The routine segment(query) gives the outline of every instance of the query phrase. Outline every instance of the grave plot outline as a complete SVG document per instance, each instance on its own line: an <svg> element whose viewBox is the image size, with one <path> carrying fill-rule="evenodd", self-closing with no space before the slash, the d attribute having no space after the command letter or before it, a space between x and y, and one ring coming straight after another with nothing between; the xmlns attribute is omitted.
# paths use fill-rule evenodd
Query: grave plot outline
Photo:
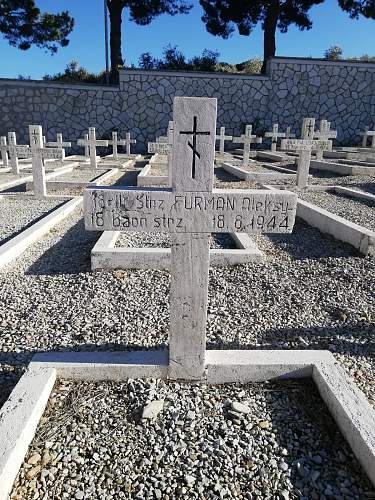
<svg viewBox="0 0 375 500"><path fill-rule="evenodd" d="M15 388L8 401L0 411L0 500L6 499L33 437L57 378L70 378L74 380L122 380L132 378L174 378L192 380L191 376L184 379L184 371L178 363L171 372L166 351L146 351L118 352L75 352L43 353L34 355L28 369ZM343 369L339 367L332 354L328 351L290 350L220 351L206 351L205 371L199 381L213 384L254 382L280 378L312 378L328 408L371 481L375 484L375 413L364 395L348 378ZM199 111L181 103L175 103L179 119L186 130L186 121L195 111L199 125L200 112L210 111L209 116L203 117L202 130L210 131L211 135L198 137L196 146L201 156L196 165L196 179L191 178L192 153L186 154L186 143L176 139L182 124L177 122L174 134L174 158L179 169L173 180L175 190L161 189L148 190L150 203L163 190L171 199L182 192L189 195L196 192L203 193L202 198L216 194L222 190L211 190L212 177L210 172L205 171L203 176L200 167L203 161L213 169L214 144L212 140L215 133L209 102L204 109L200 104ZM198 255L200 261L196 266L201 268L205 260L204 250L207 232L187 234L175 233L176 243L176 260L182 254ZM296 200L296 194L275 189L276 201ZM91 214L86 210L93 189L85 191L86 221L90 226ZM202 346L196 345L188 354L200 355ZM131 197L122 199L122 205L133 202ZM109 211L117 207L111 200ZM231 190L223 199L228 200L228 196L237 190ZM113 187L100 190L108 194ZM194 299L185 291L189 303ZM188 312L182 303L182 313ZM200 290L198 295L202 296L205 292ZM182 353L184 360L190 357ZM146 207L145 218L150 210ZM191 266L189 262L184 271ZM263 197L262 190L257 190ZM136 189L128 192L136 193Z"/></svg>

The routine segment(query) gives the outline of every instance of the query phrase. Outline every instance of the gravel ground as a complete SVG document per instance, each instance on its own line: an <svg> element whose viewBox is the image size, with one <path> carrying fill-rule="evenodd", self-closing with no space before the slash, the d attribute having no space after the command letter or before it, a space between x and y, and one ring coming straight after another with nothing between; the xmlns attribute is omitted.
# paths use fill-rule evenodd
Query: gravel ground
<svg viewBox="0 0 375 500"><path fill-rule="evenodd" d="M215 386L169 383L150 379L145 381L133 380L123 383L77 383L62 380L54 390L48 407L17 478L11 499L36 498L115 499L122 498L193 499L246 498L279 499L370 498L373 490L329 415L316 390L310 382L297 382Z"/></svg>
<svg viewBox="0 0 375 500"><path fill-rule="evenodd" d="M46 215L59 205L61 204L61 201L46 200L42 201L31 199L27 197L23 197L19 199L10 199L0 198L0 240L1 244L17 234L22 230L28 227L31 223L35 222L40 218Z"/></svg>
<svg viewBox="0 0 375 500"><path fill-rule="evenodd" d="M100 171L93 169L81 169L77 168L72 171L60 176L50 180L63 181L74 181L87 182L92 180L100 175L105 173L105 171Z"/></svg>
<svg viewBox="0 0 375 500"><path fill-rule="evenodd" d="M207 339L209 348L262 349L329 349L365 393L371 404L375 406L375 297L373 292L375 284L375 258L361 258L352 247L338 242L298 221L292 235L252 236L267 258L266 262L210 269ZM100 234L84 231L81 210L77 210L0 273L0 405L35 351L66 350L115 350L164 347L168 344L169 308L169 272L157 270L133 270L90 273L90 252ZM316 441L310 426L297 436ZM300 414L294 410L289 424L299 422ZM364 498L351 490L353 479L348 487L354 498ZM98 425L106 412L104 401ZM331 487L337 486L338 468ZM299 498L295 491L289 498ZM292 486L299 489L292 478ZM278 461L277 453L272 457ZM321 413L313 410L312 415ZM312 488L310 479L307 487Z"/></svg>
<svg viewBox="0 0 375 500"><path fill-rule="evenodd" d="M306 201L313 203L335 214L345 218L368 229L375 231L375 202L361 200L337 193L323 192L307 192L305 193L300 193L299 197Z"/></svg>
<svg viewBox="0 0 375 500"><path fill-rule="evenodd" d="M116 247L138 247L161 248L170 248L170 235L166 233L129 233L123 232L116 242ZM236 248L235 242L230 236L229 234L223 233L214 233L211 238L211 243L210 247L219 249L222 248Z"/></svg>

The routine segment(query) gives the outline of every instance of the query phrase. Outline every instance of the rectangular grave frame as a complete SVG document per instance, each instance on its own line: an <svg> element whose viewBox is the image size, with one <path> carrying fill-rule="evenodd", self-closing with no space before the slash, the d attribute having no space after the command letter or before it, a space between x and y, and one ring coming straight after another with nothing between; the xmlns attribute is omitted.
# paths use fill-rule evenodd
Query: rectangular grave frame
<svg viewBox="0 0 375 500"><path fill-rule="evenodd" d="M298 198L296 217L301 219L310 226L316 228L323 233L331 235L335 239L351 245L364 256L375 255L375 232L348 220L316 205ZM313 190L331 191L344 192L353 196L350 189L345 190L342 186L313 186L306 191ZM270 185L263 184L262 187L273 191L277 191L281 188Z"/></svg>
<svg viewBox="0 0 375 500"><path fill-rule="evenodd" d="M120 231L104 231L91 251L91 267L92 271L96 270L121 269L169 269L170 265L170 248L150 247L115 247L116 243L121 233ZM237 249L210 249L210 266L226 266L237 265L252 262L260 262L264 261L265 257L251 238L245 233L231 233L230 235L236 244Z"/></svg>
<svg viewBox="0 0 375 500"><path fill-rule="evenodd" d="M8 400L0 411L0 500L6 500L31 443L56 381L62 379L99 381L103 380L122 381L131 378L156 378L167 379L169 367L168 351L154 351L112 352L56 352L35 354L25 373L13 390ZM336 423L370 480L375 487L375 413L364 394L349 377L329 351L308 350L207 350L205 370L200 382L212 384L260 382L269 380L307 378L312 379Z"/></svg>

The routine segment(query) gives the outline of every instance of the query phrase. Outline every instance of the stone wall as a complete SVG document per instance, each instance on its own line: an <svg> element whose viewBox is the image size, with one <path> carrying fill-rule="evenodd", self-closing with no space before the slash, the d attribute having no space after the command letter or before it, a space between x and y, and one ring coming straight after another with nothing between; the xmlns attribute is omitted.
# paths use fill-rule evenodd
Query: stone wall
<svg viewBox="0 0 375 500"><path fill-rule="evenodd" d="M41 124L48 140L54 139L57 132L62 132L65 140L75 141L84 134L89 126L96 126L99 138L109 138L111 130L130 130L137 141L136 151L145 151L147 141L164 134L171 116L173 97L177 95L218 97L218 126L226 125L228 133L239 134L246 123L253 123L256 133L261 134L277 121L283 130L290 125L295 133L299 133L303 116L312 116L318 119L325 118L332 122L332 128L337 129L340 143L358 143L360 139L358 132L367 125L372 127L375 120L375 64L344 62L330 62L325 60L288 58L274 58L269 62L267 76L229 74L169 72L134 70L121 70L119 86L64 84L56 82L13 80L0 80L1 113L0 118L0 136L15 129L20 144L27 142L27 125L31 123Z"/></svg>

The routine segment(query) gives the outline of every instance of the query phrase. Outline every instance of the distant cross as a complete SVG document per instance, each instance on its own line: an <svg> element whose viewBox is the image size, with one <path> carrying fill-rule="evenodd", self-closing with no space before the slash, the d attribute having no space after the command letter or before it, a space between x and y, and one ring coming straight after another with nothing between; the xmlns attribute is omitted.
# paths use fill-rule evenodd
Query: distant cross
<svg viewBox="0 0 375 500"><path fill-rule="evenodd" d="M301 137L303 139L313 139L314 137L315 123L315 118L305 118L303 119Z"/></svg>
<svg viewBox="0 0 375 500"><path fill-rule="evenodd" d="M220 134L218 135L216 135L216 140L219 140L219 150L220 154L224 154L225 150L225 141L228 140L233 140L233 136L225 135L225 127L220 127Z"/></svg>
<svg viewBox="0 0 375 500"><path fill-rule="evenodd" d="M89 150L90 162L91 167L95 169L97 168L97 164L96 147L100 146L104 146L108 147L108 140L96 140L96 132L95 127L89 127L88 139L78 139L77 144L81 146L88 146Z"/></svg>
<svg viewBox="0 0 375 500"><path fill-rule="evenodd" d="M48 147L54 147L59 149L70 148L71 148L71 142L64 142L62 137L62 133L57 133L56 136L56 141L49 141L45 143L45 146Z"/></svg>
<svg viewBox="0 0 375 500"><path fill-rule="evenodd" d="M212 133L208 131L197 131L197 116L193 116L193 129L190 131L179 131L180 135L192 135L193 143L188 140L188 145L191 149L193 153L191 169L191 173L192 179L195 179L196 167L196 158L200 159L200 154L197 149L197 136L208 135Z"/></svg>
<svg viewBox="0 0 375 500"><path fill-rule="evenodd" d="M337 138L337 131L330 129L331 123L324 119L320 121L320 127L319 131L314 133L314 139L320 139L328 141L328 150L332 150L332 141L329 139ZM323 158L324 151L325 149L319 146L316 151L316 159L320 162ZM324 143L323 144L324 147Z"/></svg>
<svg viewBox="0 0 375 500"><path fill-rule="evenodd" d="M362 132L359 134L363 136L362 143L362 147L365 148L367 147L367 143L368 137L372 137L371 144L371 148L375 149L375 130L369 130L369 127L366 126L364 132Z"/></svg>
<svg viewBox="0 0 375 500"><path fill-rule="evenodd" d="M5 136L1 136L0 139L0 149L2 161L2 166L4 167L8 167L9 163L8 158L8 153L7 140Z"/></svg>
<svg viewBox="0 0 375 500"><path fill-rule="evenodd" d="M86 141L85 150L85 154L84 154L86 158L90 158L90 150L88 144L89 137L88 134L84 134L84 140Z"/></svg>
<svg viewBox="0 0 375 500"><path fill-rule="evenodd" d="M320 139L318 141L311 138L306 138L304 139L283 139L281 143L282 149L299 151L298 165L297 170L297 188L306 188L308 181L311 156L311 150L314 149L323 148L328 149L328 145L329 141ZM304 125L306 120L310 120L306 124L305 130L309 131L314 130L315 124L315 118L304 119Z"/></svg>
<svg viewBox="0 0 375 500"><path fill-rule="evenodd" d="M296 135L291 133L291 128L289 125L286 130L285 137L285 138L289 139L290 138L295 138L296 136Z"/></svg>
<svg viewBox="0 0 375 500"><path fill-rule="evenodd" d="M108 144L112 146L113 154L113 159L118 159L118 146L123 146L126 144L125 140L118 139L118 133L115 131L113 131L112 134L112 139L108 141Z"/></svg>
<svg viewBox="0 0 375 500"><path fill-rule="evenodd" d="M250 154L250 148L252 143L262 143L262 138L255 136L257 135L252 135L252 125L246 125L245 132L245 134L243 134L239 137L234 137L233 140L234 143L241 143L244 145L243 160L243 166L247 166L249 162Z"/></svg>
<svg viewBox="0 0 375 500"><path fill-rule="evenodd" d="M251 190L213 190L217 100L212 98L175 97L173 109L174 127L173 154L173 188L147 189L142 188L104 187L87 188L84 193L84 211L86 230L137 231L171 233L169 373L169 379L196 380L203 379L206 363L206 335L210 249L210 233L244 232L249 233L291 233L294 224L297 199L296 194L287 191ZM197 138L197 144L188 145L183 133L195 118L201 130L209 132ZM191 152L198 149L199 155L195 155L196 165L196 177L191 174Z"/></svg>
<svg viewBox="0 0 375 500"><path fill-rule="evenodd" d="M8 132L8 149L10 165L12 170L12 174L19 175L19 167L18 158L29 158L31 154L30 149L28 145L17 145L16 136L16 132Z"/></svg>
<svg viewBox="0 0 375 500"><path fill-rule="evenodd" d="M131 155L131 144L136 144L137 141L135 139L131 139L131 135L130 132L127 132L125 136L126 153L127 155Z"/></svg>
<svg viewBox="0 0 375 500"><path fill-rule="evenodd" d="M43 141L42 128L40 125L29 125L29 134L33 173L33 184L34 196L38 199L42 199L47 196L46 187L44 159L64 160L65 156L65 152L64 149L58 148L52 148L44 147Z"/></svg>
<svg viewBox="0 0 375 500"><path fill-rule="evenodd" d="M271 147L271 151L275 151L277 150L277 146L278 138L285 138L287 134L278 132L279 125L278 124L274 124L272 128L272 132L267 132L265 133L265 137L269 137L272 138Z"/></svg>

